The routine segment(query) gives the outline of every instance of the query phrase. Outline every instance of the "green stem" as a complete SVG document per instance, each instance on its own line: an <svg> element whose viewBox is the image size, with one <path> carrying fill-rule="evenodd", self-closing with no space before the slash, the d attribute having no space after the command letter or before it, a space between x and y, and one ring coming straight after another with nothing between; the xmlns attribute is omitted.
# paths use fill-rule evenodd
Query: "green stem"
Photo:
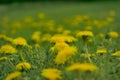
<svg viewBox="0 0 120 80"><path fill-rule="evenodd" d="M88 55L88 50L87 43L85 42L84 46L86 55ZM92 61L90 57L88 56L87 57L90 63L92 63Z"/></svg>
<svg viewBox="0 0 120 80"><path fill-rule="evenodd" d="M20 56L23 62L24 61L26 60L24 59L22 51L20 51Z"/></svg>

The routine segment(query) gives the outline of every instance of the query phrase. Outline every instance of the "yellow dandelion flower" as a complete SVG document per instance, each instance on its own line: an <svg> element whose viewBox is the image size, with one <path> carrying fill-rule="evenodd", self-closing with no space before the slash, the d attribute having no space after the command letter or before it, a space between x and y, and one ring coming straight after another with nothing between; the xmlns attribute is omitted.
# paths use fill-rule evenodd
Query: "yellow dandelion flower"
<svg viewBox="0 0 120 80"><path fill-rule="evenodd" d="M74 42L78 40L72 36L66 35L68 36L64 36L64 37L65 40L63 41L68 42Z"/></svg>
<svg viewBox="0 0 120 80"><path fill-rule="evenodd" d="M61 76L61 74L62 74L60 70L52 68L48 68L50 69L43 69L41 75L46 78L50 80L55 80L63 78Z"/></svg>
<svg viewBox="0 0 120 80"><path fill-rule="evenodd" d="M17 38L13 40L13 44L17 46L27 46L28 45L26 40L24 38L20 37Z"/></svg>
<svg viewBox="0 0 120 80"><path fill-rule="evenodd" d="M13 54L17 53L17 50L13 47L10 45L3 45L0 49L0 53L9 54Z"/></svg>
<svg viewBox="0 0 120 80"><path fill-rule="evenodd" d="M106 22L114 22L114 18L110 17L109 16L106 20L108 21Z"/></svg>
<svg viewBox="0 0 120 80"><path fill-rule="evenodd" d="M101 33L99 33L98 36L102 38L105 38L105 34Z"/></svg>
<svg viewBox="0 0 120 80"><path fill-rule="evenodd" d="M7 36L3 34L0 34L0 39L2 39L9 42L12 42L13 39L12 38Z"/></svg>
<svg viewBox="0 0 120 80"><path fill-rule="evenodd" d="M54 47L50 48L52 49L50 50L54 52L55 51L60 51L64 49L65 47L69 47L69 46L67 43L63 42L58 42L56 43L55 43Z"/></svg>
<svg viewBox="0 0 120 80"><path fill-rule="evenodd" d="M0 61L3 61L9 59L6 57L0 57Z"/></svg>
<svg viewBox="0 0 120 80"><path fill-rule="evenodd" d="M120 56L120 51L116 51L116 52L111 55L113 56Z"/></svg>
<svg viewBox="0 0 120 80"><path fill-rule="evenodd" d="M86 58L95 56L95 54L91 53L86 54L82 55Z"/></svg>
<svg viewBox="0 0 120 80"><path fill-rule="evenodd" d="M55 35L51 38L51 42L55 42L53 43L60 42L74 42L78 40L72 36L66 35L67 36L58 34L56 35Z"/></svg>
<svg viewBox="0 0 120 80"><path fill-rule="evenodd" d="M38 18L43 19L45 18L45 14L43 13L39 13L38 16Z"/></svg>
<svg viewBox="0 0 120 80"><path fill-rule="evenodd" d="M56 32L57 32L59 33L63 31L63 25L58 25L58 29L57 27Z"/></svg>
<svg viewBox="0 0 120 80"><path fill-rule="evenodd" d="M83 36L88 37L93 37L93 33L90 31L81 31L77 33L77 37L85 37Z"/></svg>
<svg viewBox="0 0 120 80"><path fill-rule="evenodd" d="M92 30L92 26L86 26L86 28L84 29L88 30Z"/></svg>
<svg viewBox="0 0 120 80"><path fill-rule="evenodd" d="M75 63L65 69L68 71L75 71L73 70L82 71L93 71L98 70L98 67L96 65L89 63Z"/></svg>
<svg viewBox="0 0 120 80"><path fill-rule="evenodd" d="M27 17L23 20L27 23L30 23L34 20L30 17Z"/></svg>
<svg viewBox="0 0 120 80"><path fill-rule="evenodd" d="M81 17L83 17L83 20L89 20L89 17L91 16L86 15Z"/></svg>
<svg viewBox="0 0 120 80"><path fill-rule="evenodd" d="M81 31L77 33L77 37L81 37L83 41L90 42L91 39L92 41L91 37L93 37L93 33L90 31Z"/></svg>
<svg viewBox="0 0 120 80"><path fill-rule="evenodd" d="M40 44L35 44L35 48L40 48Z"/></svg>
<svg viewBox="0 0 120 80"><path fill-rule="evenodd" d="M63 33L63 35L68 35L72 32L69 30L64 30Z"/></svg>
<svg viewBox="0 0 120 80"><path fill-rule="evenodd" d="M53 43L60 42L64 42L64 37L62 36L63 35L57 34L52 37L51 38L51 42L55 42Z"/></svg>
<svg viewBox="0 0 120 80"><path fill-rule="evenodd" d="M73 46L71 47L67 47L62 50L59 52L58 53L54 61L55 61L56 64L63 64L73 55L77 52L77 48Z"/></svg>
<svg viewBox="0 0 120 80"><path fill-rule="evenodd" d="M22 27L22 23L19 21L15 21L17 22L13 22L11 26L13 27L11 28L16 28L20 29Z"/></svg>
<svg viewBox="0 0 120 80"><path fill-rule="evenodd" d="M31 69L31 65L27 62L22 62L16 65L16 70L20 71L24 70L28 70Z"/></svg>
<svg viewBox="0 0 120 80"><path fill-rule="evenodd" d="M18 78L18 80L21 76L21 72L16 72L18 71L11 73L4 79L7 80L13 80Z"/></svg>
<svg viewBox="0 0 120 80"><path fill-rule="evenodd" d="M109 13L110 16L115 16L116 14L117 13L113 10L112 9Z"/></svg>
<svg viewBox="0 0 120 80"><path fill-rule="evenodd" d="M42 38L41 39L42 42L46 41L50 41L51 35L49 34L44 34Z"/></svg>
<svg viewBox="0 0 120 80"><path fill-rule="evenodd" d="M99 54L106 54L107 52L107 50L105 49L98 49L96 53Z"/></svg>
<svg viewBox="0 0 120 80"><path fill-rule="evenodd" d="M31 39L36 43L39 43L40 41L40 34L42 34L38 31L37 31L35 32L34 32Z"/></svg>
<svg viewBox="0 0 120 80"><path fill-rule="evenodd" d="M117 32L113 31L108 33L111 38L117 38L119 35Z"/></svg>

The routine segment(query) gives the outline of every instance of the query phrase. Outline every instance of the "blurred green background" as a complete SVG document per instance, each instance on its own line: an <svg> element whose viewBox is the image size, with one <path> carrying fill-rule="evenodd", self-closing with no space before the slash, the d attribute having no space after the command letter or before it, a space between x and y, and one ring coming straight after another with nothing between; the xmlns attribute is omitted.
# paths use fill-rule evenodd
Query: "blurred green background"
<svg viewBox="0 0 120 80"><path fill-rule="evenodd" d="M49 1L49 2L54 1L68 1L77 2L75 1L87 2L100 1L120 1L118 0L0 0L0 4L7 3L22 2L38 2L38 1L42 2Z"/></svg>

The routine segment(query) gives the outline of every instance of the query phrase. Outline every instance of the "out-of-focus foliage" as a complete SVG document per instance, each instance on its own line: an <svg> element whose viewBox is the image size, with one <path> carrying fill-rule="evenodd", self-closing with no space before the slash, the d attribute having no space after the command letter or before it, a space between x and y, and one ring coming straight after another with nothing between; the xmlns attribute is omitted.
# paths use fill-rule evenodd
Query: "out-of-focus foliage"
<svg viewBox="0 0 120 80"><path fill-rule="evenodd" d="M99 1L120 1L118 0L0 0L0 4L4 3L8 3L19 2L34 2L38 1L42 2L40 1L44 2L49 1L49 2L54 1L54 2L59 1L65 1L72 2L70 1L75 2L77 1L86 2Z"/></svg>

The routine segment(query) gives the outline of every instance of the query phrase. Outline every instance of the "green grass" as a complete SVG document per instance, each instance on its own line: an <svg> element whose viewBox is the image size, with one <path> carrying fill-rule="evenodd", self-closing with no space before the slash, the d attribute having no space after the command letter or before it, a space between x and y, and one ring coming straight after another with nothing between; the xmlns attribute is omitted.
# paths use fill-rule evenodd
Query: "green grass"
<svg viewBox="0 0 120 80"><path fill-rule="evenodd" d="M116 51L120 50L120 44L119 46L120 41L120 37L119 37L115 39L107 39L99 37L98 36L99 33L102 33L106 35L111 31L116 31L119 35L120 23L119 25L120 18L119 13L120 15L119 4L120 6L120 1L117 2L101 2L81 3L70 3L65 2L47 3L23 3L21 4L15 3L7 5L0 5L0 34L4 34L12 38L15 38L20 36L25 38L30 46L32 46L32 49L28 49L27 47L21 48L21 50L18 50L17 54L12 55L8 55L2 54L0 51L0 57L5 56L9 57L7 58L9 59L2 61L0 61L0 80L4 80L8 74L9 75L12 72L16 71L15 66L22 61L20 52L22 51L22 55L26 61L30 63L32 67L31 69L26 71L22 71L22 78L19 80L47 80L42 76L41 75L41 71L46 68L54 68L58 69L62 71L62 80L119 80L120 78L120 63L119 65L120 60L120 56L116 57L110 55ZM34 44L35 44L31 39L31 35L36 31L40 31L41 33L41 38L42 38L44 34L48 33L52 36L55 34L60 33L56 31L58 27L58 25L62 25L63 26L63 30L69 30L71 31L70 35L74 36L76 39L76 35L75 31L80 30L85 30L86 26L88 25L86 20L76 27L72 26L71 24L74 19L74 16L78 15L83 16L88 16L91 18L87 21L99 20L97 21L105 21L107 17L110 17L108 13L112 10L113 10L117 13L116 14L113 18L115 19L115 21L104 26L100 29L95 27L94 25L92 31L94 34L93 43L88 44L88 49L89 53L93 53L97 56L95 56L90 59L94 62L92 63L96 65L99 67L99 70L95 72L67 72L65 69L73 63L79 62L81 63L85 62L89 62L88 59L84 59L82 55L85 53L83 43L81 39L74 43L70 43L69 45L73 45L77 47L78 51L76 55L74 56L64 64L57 65L54 61L55 56L56 58L56 54L53 54L50 50L52 46L55 45L49 42L42 42L38 44L40 44L40 48L36 48ZM100 55L96 54L96 50L102 47L108 49L108 53L104 55ZM15 47L12 43L7 41L0 38L0 47L6 44L9 44ZM51 20L54 20L55 23L53 23L54 27L53 26L54 30L50 30L50 27L45 24ZM30 23L25 23L24 20L27 17L31 17L34 21ZM45 19L39 19L38 16L39 13L45 13ZM16 26L12 26L15 22L19 22L22 26L20 28L16 28ZM36 23L43 22L43 26L39 25L33 26L31 25L36 22ZM10 20L8 22L4 22L3 18L6 17ZM63 21L64 19L68 19L69 23L64 23ZM13 34L12 31L16 31Z"/></svg>

